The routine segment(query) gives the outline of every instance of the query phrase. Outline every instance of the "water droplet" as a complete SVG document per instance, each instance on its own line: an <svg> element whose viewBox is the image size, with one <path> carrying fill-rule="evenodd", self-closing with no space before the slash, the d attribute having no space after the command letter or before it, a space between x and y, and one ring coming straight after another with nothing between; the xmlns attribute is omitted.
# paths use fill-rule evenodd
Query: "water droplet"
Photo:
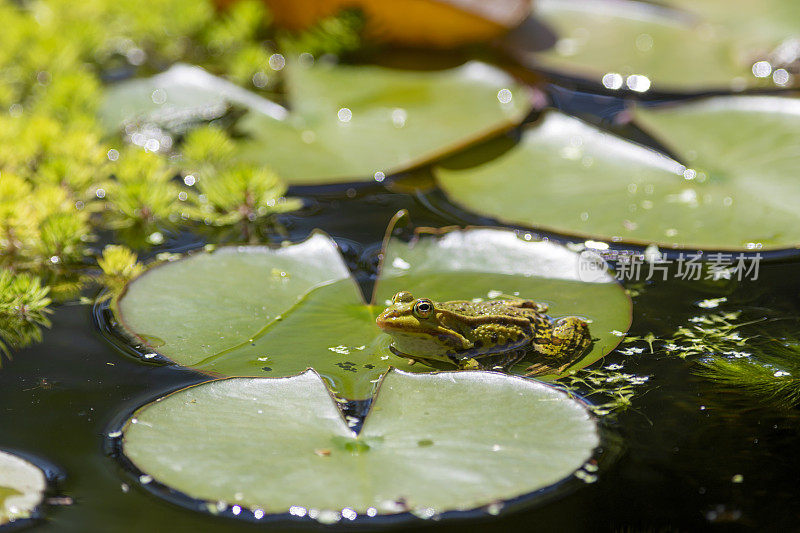
<svg viewBox="0 0 800 533"><path fill-rule="evenodd" d="M495 502L490 504L486 507L486 509L487 513L491 515L496 515L495 516L499 514L503 507L503 503L501 502Z"/></svg>
<svg viewBox="0 0 800 533"><path fill-rule="evenodd" d="M511 102L513 98L512 92L508 88L504 88L497 92L497 98L499 102L503 104L507 104Z"/></svg>
<svg viewBox="0 0 800 533"><path fill-rule="evenodd" d="M772 72L772 65L767 61L763 60L757 62L753 64L752 68L752 72L755 77L762 78L768 77Z"/></svg>
<svg viewBox="0 0 800 533"><path fill-rule="evenodd" d="M151 94L151 99L155 104L160 105L164 104L167 100L167 95L165 91L161 89L155 89Z"/></svg>
<svg viewBox="0 0 800 533"><path fill-rule="evenodd" d="M650 79L646 76L636 74L638 75L632 75L627 77L626 82L627 87L633 91L638 92L644 92L648 91L651 85Z"/></svg>
<svg viewBox="0 0 800 533"><path fill-rule="evenodd" d="M621 88L623 84L623 78L621 74L615 73L608 73L603 76L602 81L603 85L608 89L616 90Z"/></svg>
<svg viewBox="0 0 800 533"><path fill-rule="evenodd" d="M404 109L400 108L396 108L392 110L391 117L393 123L395 127L400 128L404 127L406 123L407 119L407 113Z"/></svg>
<svg viewBox="0 0 800 533"><path fill-rule="evenodd" d="M341 519L341 515L339 512L331 510L321 510L315 518L319 523L324 524L333 524L339 522ZM311 514L308 515L311 516Z"/></svg>
<svg viewBox="0 0 800 533"><path fill-rule="evenodd" d="M773 82L778 85L783 86L788 85L792 77L786 69L781 68L775 70L773 74Z"/></svg>
<svg viewBox="0 0 800 533"><path fill-rule="evenodd" d="M268 60L268 63L271 68L276 71L279 71L283 69L286 63L284 56L281 54L277 53L271 55Z"/></svg>
<svg viewBox="0 0 800 533"><path fill-rule="evenodd" d="M349 108L343 107L338 110L337 115L339 121L343 123L347 123L351 121L352 117L352 112Z"/></svg>
<svg viewBox="0 0 800 533"><path fill-rule="evenodd" d="M649 52L653 47L654 41L651 35L644 33L637 36L635 40L635 45L638 50L642 52Z"/></svg>
<svg viewBox="0 0 800 533"><path fill-rule="evenodd" d="M411 265L407 262L401 258L398 257L393 260L392 266L395 268L403 270L407 270L409 269Z"/></svg>
<svg viewBox="0 0 800 533"><path fill-rule="evenodd" d="M305 67L309 67L313 65L315 61L315 59L313 55L307 52L299 54L298 60L301 66Z"/></svg>

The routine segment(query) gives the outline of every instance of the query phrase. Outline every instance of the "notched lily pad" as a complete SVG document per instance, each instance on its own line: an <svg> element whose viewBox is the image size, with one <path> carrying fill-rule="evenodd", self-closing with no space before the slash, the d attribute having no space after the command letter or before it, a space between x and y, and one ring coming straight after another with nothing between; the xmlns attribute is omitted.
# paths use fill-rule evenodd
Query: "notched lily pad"
<svg viewBox="0 0 800 533"><path fill-rule="evenodd" d="M26 460L7 452L0 450L0 526L20 520L30 518L42 502L47 483L46 477L42 470Z"/></svg>
<svg viewBox="0 0 800 533"><path fill-rule="evenodd" d="M365 304L332 239L318 232L304 242L276 249L250 246L221 248L212 253L199 253L151 269L133 281L113 305L119 322L128 333L148 347L182 365L220 376L288 376L312 367L331 383L336 392L348 398L368 397L377 379L391 365L407 371L432 371L420 362L413 365L389 352L390 337L378 330L374 319L394 293L403 290L438 300L485 298L515 294L549 304L551 316L578 315L591 320L590 330L597 339L593 348L574 368L589 365L614 348L630 324L631 301L609 274L603 274L589 282L580 281L580 256L554 243L528 241L509 230L476 228L446 232L441 235L423 235L410 243L394 238L388 239L372 305Z"/></svg>
<svg viewBox="0 0 800 533"><path fill-rule="evenodd" d="M525 130L519 143L501 156L475 164L460 155L434 169L439 184L451 201L475 212L504 221L601 239L699 249L748 250L793 248L800 244L800 217L796 208L800 199L800 188L795 178L800 159L795 140L800 136L800 101L792 98L739 96L710 98L692 103L633 110L634 120L680 158L681 162L598 129L575 118L551 111Z"/></svg>
<svg viewBox="0 0 800 533"><path fill-rule="evenodd" d="M493 504L495 512L507 501L539 491L537 496L577 473L586 481L594 477L579 469L589 460L600 443L597 425L583 404L547 384L489 372L447 372L436 374L412 374L391 370L384 378L358 435L349 427L319 376L310 370L300 375L283 379L233 378L208 382L183 389L138 409L123 427L122 450L158 494L160 484L206 503L208 508L258 520L273 515L308 516L327 523L408 512L427 518L449 511L465 511Z"/></svg>
<svg viewBox="0 0 800 533"><path fill-rule="evenodd" d="M250 110L236 127L251 140L237 143L239 159L269 166L290 184L312 184L381 179L390 174L416 166L518 124L532 107L527 91L501 70L479 62L470 62L460 67L442 71L413 71L374 66L349 66L325 64L310 66L289 62L284 70L287 95L291 111L213 76L198 68L181 65L150 79L130 81L109 87L103 113L108 124L119 124L121 119L139 116L157 122L198 108L207 109L222 102L236 103Z"/></svg>
<svg viewBox="0 0 800 533"><path fill-rule="evenodd" d="M612 90L622 89L643 92L653 89L663 92L696 92L706 90L740 90L745 88L790 86L795 84L791 64L797 57L785 59L787 53L791 56L792 38L796 39L800 13L794 0L771 0L768 6L745 1L738 2L705 0L701 3L683 0L654 3L634 0L538 0L533 3L533 16L550 27L557 37L553 46L545 50L523 53L515 44L510 46L538 67L572 77L582 77Z"/></svg>

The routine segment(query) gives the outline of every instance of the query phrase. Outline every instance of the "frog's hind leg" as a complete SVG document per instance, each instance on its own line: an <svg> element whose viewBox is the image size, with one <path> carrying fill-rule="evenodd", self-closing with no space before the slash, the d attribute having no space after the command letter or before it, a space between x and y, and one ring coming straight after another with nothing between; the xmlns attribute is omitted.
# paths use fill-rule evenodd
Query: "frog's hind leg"
<svg viewBox="0 0 800 533"><path fill-rule="evenodd" d="M586 322L577 317L564 317L555 321L548 337L535 340L532 345L536 351L543 356L545 361L534 364L527 368L526 375L531 376L553 373L561 373L565 370L578 358L582 355L593 342Z"/></svg>
<svg viewBox="0 0 800 533"><path fill-rule="evenodd" d="M526 372L523 376L529 377L533 377L551 374L561 374L575 361L570 360L560 366L554 367L547 363L535 363L526 368Z"/></svg>
<svg viewBox="0 0 800 533"><path fill-rule="evenodd" d="M508 373L512 366L524 358L527 352L526 350L520 349L508 353L498 358L490 368L491 370L504 372Z"/></svg>

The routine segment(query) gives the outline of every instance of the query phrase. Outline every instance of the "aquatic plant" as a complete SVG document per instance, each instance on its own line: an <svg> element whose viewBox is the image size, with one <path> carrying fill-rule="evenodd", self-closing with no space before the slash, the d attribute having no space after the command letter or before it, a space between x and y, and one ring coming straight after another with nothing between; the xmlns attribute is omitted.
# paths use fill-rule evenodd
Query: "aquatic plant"
<svg viewBox="0 0 800 533"><path fill-rule="evenodd" d="M101 281L106 287L110 289L110 294L118 294L129 281L141 273L144 269L143 265L139 263L137 254L125 246L113 244L107 246L103 249L102 256L97 259L97 262L102 271Z"/></svg>
<svg viewBox="0 0 800 533"><path fill-rule="evenodd" d="M15 273L3 267L0 271L0 355L11 356L11 349L20 348L41 340L41 327L50 327L50 321L47 316L50 312L48 306L51 301L48 296L49 288L42 285L39 278L25 273Z"/></svg>
<svg viewBox="0 0 800 533"><path fill-rule="evenodd" d="M343 9L337 16L323 18L303 32L295 35L285 34L281 42L285 49L298 53L308 53L314 56L329 54L340 56L346 56L363 48L364 42L362 35L366 24L366 18L363 12L359 8Z"/></svg>
<svg viewBox="0 0 800 533"><path fill-rule="evenodd" d="M180 170L163 146L160 151L149 145L119 148L105 137L96 114L102 95L102 77L113 77L136 70L153 71L179 60L192 61L232 80L258 90L272 90L279 82L279 67L270 62L274 50L275 31L263 2L253 0L238 2L219 15L211 2L169 0L150 6L131 1L89 0L78 5L62 0L23 3L0 1L0 13L9 28L0 35L0 105L6 111L0 114L0 265L3 269L1 345L3 351L40 339L50 298L59 301L75 298L91 278L116 289L140 270L135 253L120 246L107 246L97 261L103 272L99 277L91 274L91 258L99 253L90 246L98 232L114 231L113 237L141 250L164 240L162 232L192 218L219 226L243 221L272 224L272 214L298 208L300 203L283 198L286 188L275 173L224 163L219 151L232 141L222 130L206 149L217 151L211 166L196 154L204 129L189 137L185 152L187 163L201 163L199 193L178 179ZM352 51L359 43L352 13L321 21L308 37L280 35L298 54L313 45L312 53L337 53L341 48L335 41L341 38Z"/></svg>
<svg viewBox="0 0 800 533"><path fill-rule="evenodd" d="M234 157L235 143L224 130L211 126L196 128L187 135L182 151L187 168L192 169L191 180L183 179L196 186L199 194L190 195L194 207L185 212L187 217L217 226L241 223L242 239L248 241L255 235L251 224L257 221L266 221L274 224L274 215L300 208L302 204L301 200L285 198L286 186L273 171L266 168L236 161Z"/></svg>
<svg viewBox="0 0 800 533"><path fill-rule="evenodd" d="M623 365L619 363L612 363L604 365L596 365L578 370L558 379L558 384L562 386L569 392L585 398L592 402L589 406L593 413L599 416L604 416L613 413L626 410L632 407L634 397L641 392L638 388L646 384L649 380L649 376L644 376L623 372Z"/></svg>
<svg viewBox="0 0 800 533"><path fill-rule="evenodd" d="M679 328L670 341L665 343L664 348L669 352L683 358L689 358L698 365L694 372L731 390L747 394L762 403L779 407L790 408L800 404L800 339L789 333L776 338L767 327L768 320L764 318L752 321L740 321L741 312L725 312L698 316L690 319L690 324ZM743 336L746 332L752 332L751 336Z"/></svg>

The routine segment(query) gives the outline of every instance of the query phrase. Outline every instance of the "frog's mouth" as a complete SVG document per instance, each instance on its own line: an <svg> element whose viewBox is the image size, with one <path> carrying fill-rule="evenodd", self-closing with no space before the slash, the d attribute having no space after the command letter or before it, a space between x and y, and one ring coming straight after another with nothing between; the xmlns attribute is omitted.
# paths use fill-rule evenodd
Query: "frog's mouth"
<svg viewBox="0 0 800 533"><path fill-rule="evenodd" d="M376 323L381 330L396 337L401 336L408 338L415 338L421 341L430 341L435 338L440 343L447 345L448 347L461 350L470 348L472 344L467 338L456 332L439 326L422 330L418 327L412 324L408 325L391 320L392 316L385 316L382 314L377 318Z"/></svg>

